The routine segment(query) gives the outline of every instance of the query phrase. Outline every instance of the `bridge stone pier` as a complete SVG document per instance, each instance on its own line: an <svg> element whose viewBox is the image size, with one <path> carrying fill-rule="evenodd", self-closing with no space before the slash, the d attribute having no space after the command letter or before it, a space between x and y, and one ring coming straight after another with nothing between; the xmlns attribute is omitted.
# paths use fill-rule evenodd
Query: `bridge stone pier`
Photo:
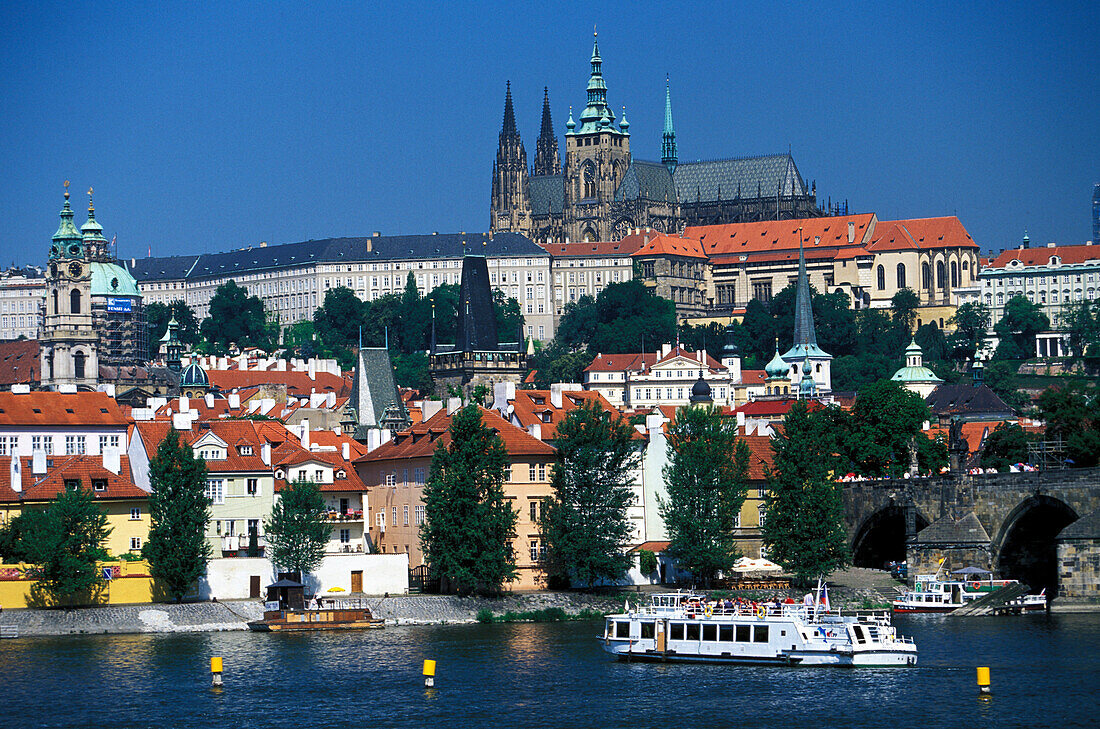
<svg viewBox="0 0 1100 729"><path fill-rule="evenodd" d="M1037 590L1046 588L1048 596L1060 598L1058 604L1100 603L1100 468L1056 471L971 475L947 475L938 477L855 482L844 485L845 520L855 565L880 568L889 560L908 560L910 584L918 573L934 573L941 558L949 571L970 565L991 569L1003 577L1018 579Z"/></svg>

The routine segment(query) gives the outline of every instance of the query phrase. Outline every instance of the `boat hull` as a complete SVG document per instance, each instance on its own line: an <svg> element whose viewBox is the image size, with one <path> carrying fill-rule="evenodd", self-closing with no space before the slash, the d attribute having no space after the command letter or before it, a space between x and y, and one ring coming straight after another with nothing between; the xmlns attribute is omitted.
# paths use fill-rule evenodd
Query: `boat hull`
<svg viewBox="0 0 1100 729"><path fill-rule="evenodd" d="M604 650L624 662L645 662L750 665L865 667L905 667L915 665L917 658L916 650L880 650L849 653L810 650L792 651L776 656L757 655L721 656L675 652L633 651L613 643L604 646Z"/></svg>
<svg viewBox="0 0 1100 729"><path fill-rule="evenodd" d="M263 620L248 622L248 629L259 632L293 632L331 630L349 630L378 629L384 627L384 620L373 617L368 609L322 609L301 611L291 610L273 610L265 611Z"/></svg>
<svg viewBox="0 0 1100 729"><path fill-rule="evenodd" d="M943 605L902 605L895 603L892 608L894 613L903 614L945 614L953 612L964 605L957 604ZM1013 613L1018 612L1044 612L1046 608L1045 603L1032 603L1021 605L1009 604L998 608L999 612Z"/></svg>
<svg viewBox="0 0 1100 729"><path fill-rule="evenodd" d="M338 623L334 622L298 623L274 622L256 621L248 623L248 629L259 632L298 632L328 630L351 630L380 629L384 627L384 620L378 619L376 620Z"/></svg>

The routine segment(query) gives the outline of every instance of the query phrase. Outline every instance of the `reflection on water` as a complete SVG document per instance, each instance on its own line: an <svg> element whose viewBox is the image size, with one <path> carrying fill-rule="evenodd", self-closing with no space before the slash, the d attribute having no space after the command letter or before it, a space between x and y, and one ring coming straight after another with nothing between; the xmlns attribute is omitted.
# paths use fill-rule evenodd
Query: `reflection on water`
<svg viewBox="0 0 1100 729"><path fill-rule="evenodd" d="M907 669L830 669L615 663L594 640L602 626L590 623L408 627L352 633L278 634L226 633L22 639L0 643L0 667L6 688L0 726L294 727L309 726L454 726L637 727L658 725L906 727L1035 726L1094 726L1095 691L1100 674L1100 616L952 619L937 615L899 618L899 632L916 637L921 653L918 667ZM977 698L975 666L991 665L993 696L988 702ZM224 657L224 690L210 687L209 657ZM436 690L425 690L420 673L424 658L437 660Z"/></svg>

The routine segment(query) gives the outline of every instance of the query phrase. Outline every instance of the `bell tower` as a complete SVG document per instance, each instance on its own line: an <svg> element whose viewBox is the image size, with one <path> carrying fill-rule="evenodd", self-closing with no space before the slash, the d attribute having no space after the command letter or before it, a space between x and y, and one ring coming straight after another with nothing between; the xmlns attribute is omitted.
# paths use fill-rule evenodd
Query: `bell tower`
<svg viewBox="0 0 1100 729"><path fill-rule="evenodd" d="M52 238L47 275L45 314L40 345L41 382L43 387L53 390L64 384L92 389L98 382L97 336L93 324L91 293L91 269L81 233L75 227L69 200L69 181L65 181L64 206L61 211L59 228Z"/></svg>

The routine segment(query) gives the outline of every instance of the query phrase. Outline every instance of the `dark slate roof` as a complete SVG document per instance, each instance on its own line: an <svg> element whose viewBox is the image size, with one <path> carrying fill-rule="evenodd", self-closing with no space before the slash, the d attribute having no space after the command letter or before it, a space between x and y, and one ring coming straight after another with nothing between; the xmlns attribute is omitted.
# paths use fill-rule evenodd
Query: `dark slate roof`
<svg viewBox="0 0 1100 729"><path fill-rule="evenodd" d="M784 197L807 195L806 187L790 154L775 155L682 163L676 167L674 176L679 202L688 203L698 200L709 201L734 199L740 191L741 198L753 198L757 196L758 189L762 197L774 197L779 189Z"/></svg>
<svg viewBox="0 0 1100 729"><path fill-rule="evenodd" d="M1057 540L1070 539L1100 539L1100 510L1097 510L1083 516L1063 529L1057 536Z"/></svg>
<svg viewBox="0 0 1100 729"><path fill-rule="evenodd" d="M391 420L397 418L410 420L400 396L393 372L393 366L387 350L382 348L362 348L359 352L358 361L349 402L356 410L359 426L378 427L384 419Z"/></svg>
<svg viewBox="0 0 1100 729"><path fill-rule="evenodd" d="M969 384L958 384L954 385L940 385L926 397L926 402L935 415L987 416L1010 417L1014 415L1014 410L986 385L975 387Z"/></svg>
<svg viewBox="0 0 1100 729"><path fill-rule="evenodd" d="M660 163L638 160L633 160L615 194L615 199L619 201L642 199L652 201L666 201L675 202L677 198L677 193L672 176L665 165Z"/></svg>
<svg viewBox="0 0 1100 729"><path fill-rule="evenodd" d="M337 238L278 245L256 246L222 253L138 259L126 262L128 269L137 281L191 279L201 279L317 263L367 262L418 259L457 258L465 252L494 257L548 256L546 252L520 233L497 233L490 238L488 233L450 233L442 234Z"/></svg>
<svg viewBox="0 0 1100 729"><path fill-rule="evenodd" d="M550 176L530 176L529 181L529 188L533 215L561 214L564 208L564 177L560 174Z"/></svg>
<svg viewBox="0 0 1100 729"><path fill-rule="evenodd" d="M989 543L989 536L974 513L970 512L958 520L949 514L933 522L918 533L916 542L923 543Z"/></svg>

